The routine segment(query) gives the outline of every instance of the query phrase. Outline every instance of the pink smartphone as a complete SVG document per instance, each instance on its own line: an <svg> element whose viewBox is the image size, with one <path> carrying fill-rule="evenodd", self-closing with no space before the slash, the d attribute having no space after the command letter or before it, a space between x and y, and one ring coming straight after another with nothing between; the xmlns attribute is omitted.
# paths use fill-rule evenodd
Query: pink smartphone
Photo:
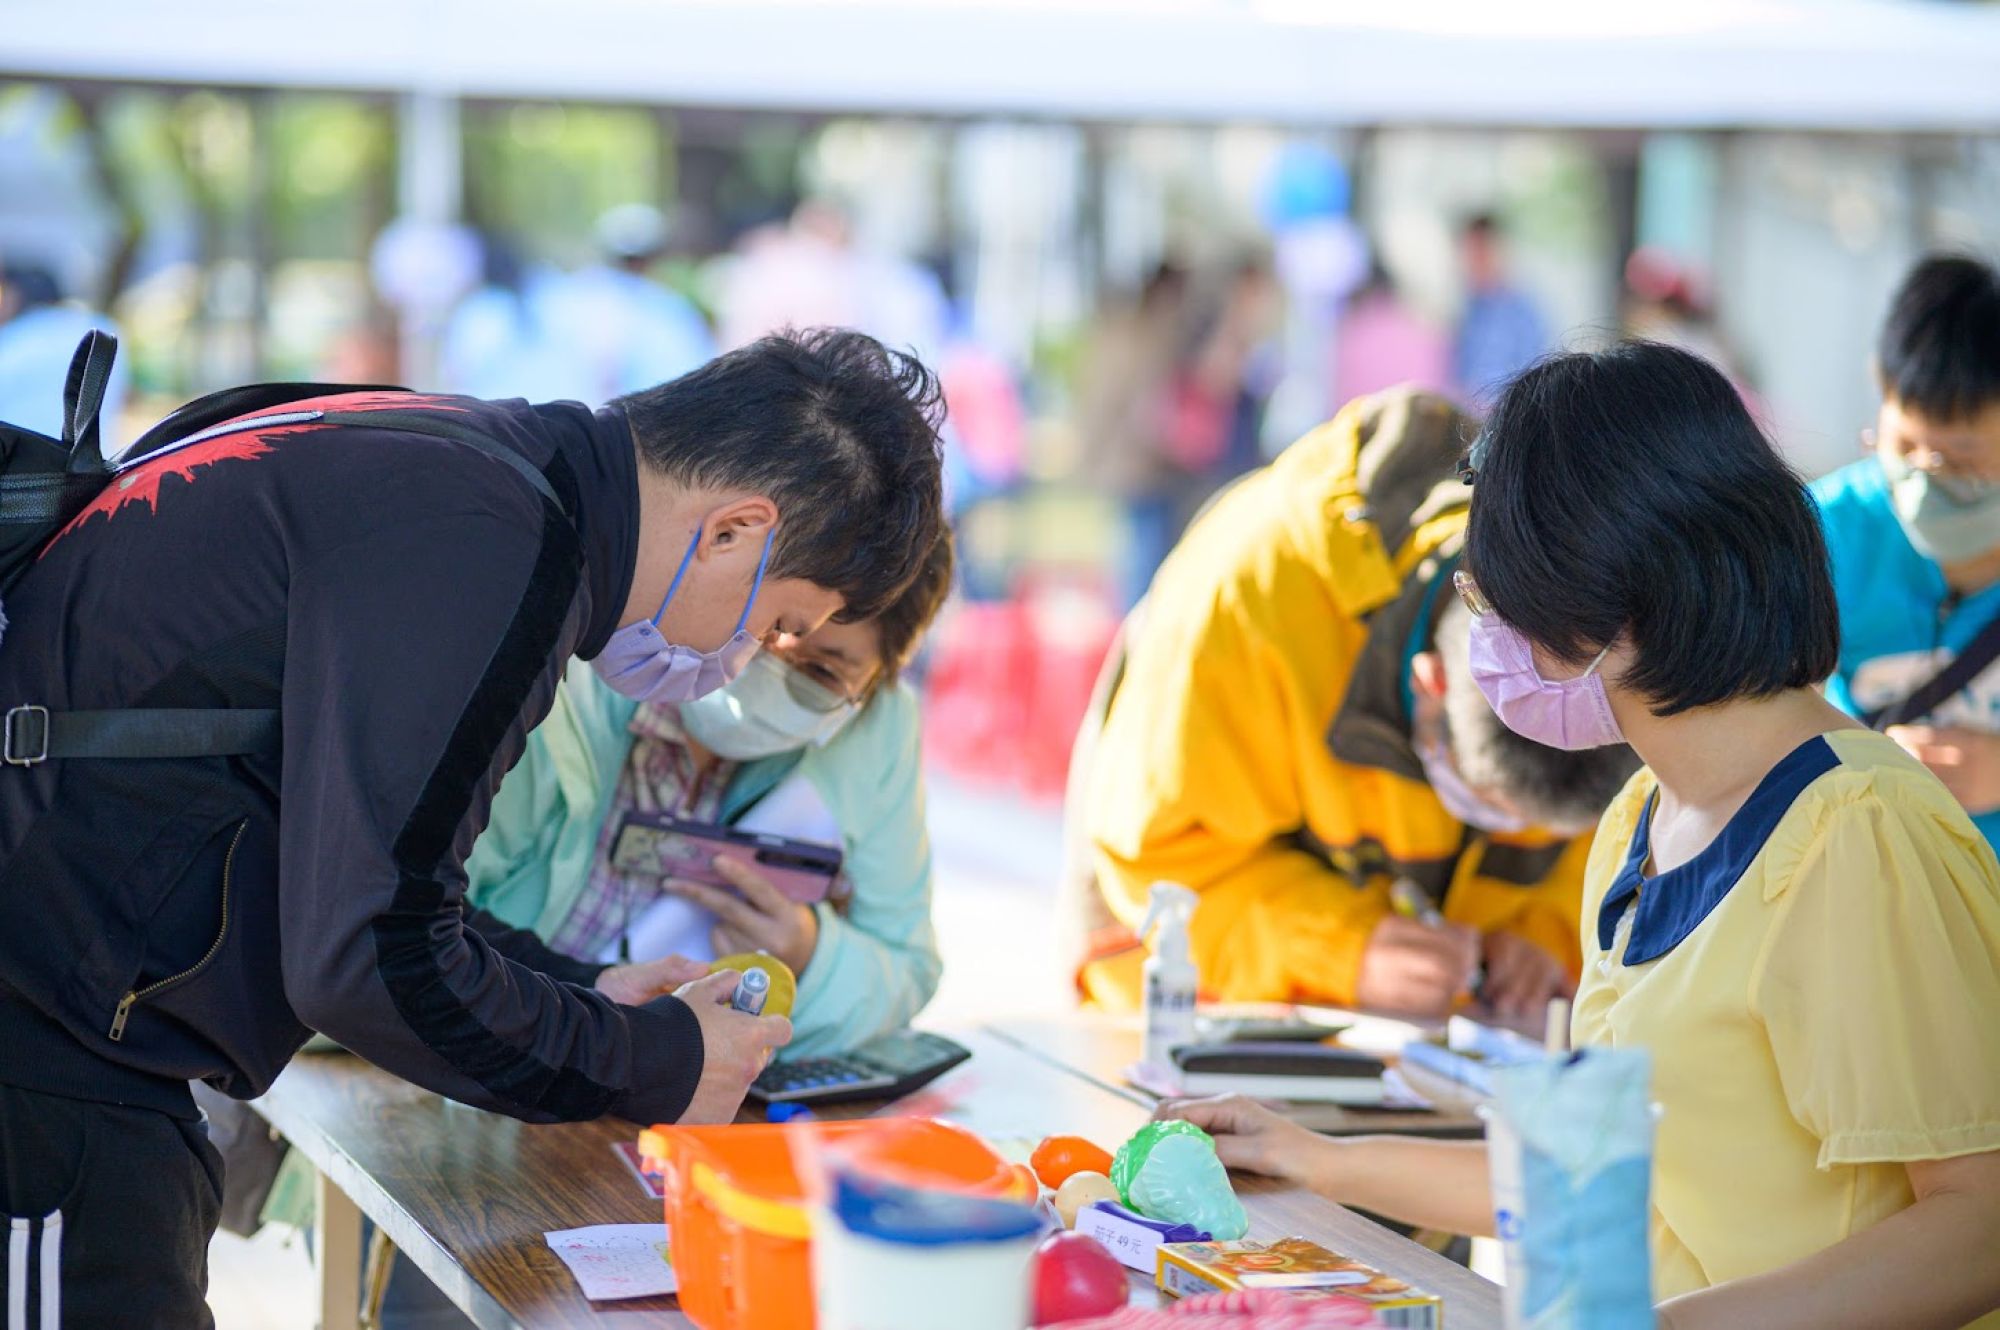
<svg viewBox="0 0 2000 1330"><path fill-rule="evenodd" d="M632 812L623 816L612 849L612 866L627 876L682 879L733 891L734 887L712 867L718 853L751 862L788 900L810 905L826 898L842 866L842 851L837 847L663 815Z"/></svg>

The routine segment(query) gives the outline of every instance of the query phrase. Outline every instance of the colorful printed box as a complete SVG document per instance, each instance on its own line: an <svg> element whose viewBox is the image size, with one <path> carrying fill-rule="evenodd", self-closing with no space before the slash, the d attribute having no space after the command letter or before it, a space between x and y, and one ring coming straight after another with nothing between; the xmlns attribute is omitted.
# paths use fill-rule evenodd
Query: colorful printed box
<svg viewBox="0 0 2000 1330"><path fill-rule="evenodd" d="M1249 1241L1166 1244L1159 1247L1156 1284L1173 1298L1227 1290L1276 1290L1304 1298L1343 1296L1369 1303L1380 1325L1398 1330L1443 1330L1443 1300L1300 1237L1268 1243Z"/></svg>

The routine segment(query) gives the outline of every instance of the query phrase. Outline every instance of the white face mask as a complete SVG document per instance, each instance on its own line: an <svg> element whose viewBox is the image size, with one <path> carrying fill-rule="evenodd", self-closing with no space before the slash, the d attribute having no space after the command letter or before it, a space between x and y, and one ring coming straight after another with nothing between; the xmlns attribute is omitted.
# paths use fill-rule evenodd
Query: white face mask
<svg viewBox="0 0 2000 1330"><path fill-rule="evenodd" d="M748 761L829 742L857 713L857 705L795 670L776 655L766 652L751 658L741 674L725 686L679 706L680 721L690 737L719 756L734 761Z"/></svg>
<svg viewBox="0 0 2000 1330"><path fill-rule="evenodd" d="M1903 457L1887 454L1880 463L1890 486L1893 507L1914 549L1935 562L1946 565L1971 561L2000 545L2000 484L1981 480L1954 480L1915 468Z"/></svg>

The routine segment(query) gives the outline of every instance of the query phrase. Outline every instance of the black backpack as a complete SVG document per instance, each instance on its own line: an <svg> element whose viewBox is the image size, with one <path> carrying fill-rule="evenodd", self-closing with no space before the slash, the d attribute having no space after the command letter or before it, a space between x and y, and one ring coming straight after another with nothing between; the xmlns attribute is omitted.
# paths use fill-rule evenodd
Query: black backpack
<svg viewBox="0 0 2000 1330"><path fill-rule="evenodd" d="M60 440L0 420L0 599L20 579L47 545L120 473L159 454L217 434L312 419L338 424L349 422L457 440L513 468L559 509L565 508L542 472L526 459L459 420L431 410L375 410L364 416L314 410L302 415L282 413L286 404L359 391L402 392L406 389L371 385L272 382L229 389L190 402L155 425L112 465L102 456L99 414L116 352L116 338L94 330L79 344L66 379ZM0 701L8 706L0 732L0 763L29 767L51 758L175 758L276 753L280 740L280 712L274 708L142 709L52 712L40 703ZM6 628L4 604L0 604L0 635Z"/></svg>

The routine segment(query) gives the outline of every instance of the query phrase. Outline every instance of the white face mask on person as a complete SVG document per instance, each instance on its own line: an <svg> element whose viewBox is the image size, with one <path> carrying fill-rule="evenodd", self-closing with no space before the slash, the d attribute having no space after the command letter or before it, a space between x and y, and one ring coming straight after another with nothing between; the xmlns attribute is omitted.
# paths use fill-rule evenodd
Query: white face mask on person
<svg viewBox="0 0 2000 1330"><path fill-rule="evenodd" d="M1970 561L2000 546L2000 485L1990 481L1953 479L1914 467L1902 456L1883 455L1881 465L1889 484L1893 508L1912 546L1921 554L1939 564L1950 565Z"/></svg>
<svg viewBox="0 0 2000 1330"><path fill-rule="evenodd" d="M735 679L715 691L680 705L680 721L690 737L717 755L730 760L747 761L827 743L850 722L859 709L856 703L797 671L776 654L766 652L753 657Z"/></svg>

